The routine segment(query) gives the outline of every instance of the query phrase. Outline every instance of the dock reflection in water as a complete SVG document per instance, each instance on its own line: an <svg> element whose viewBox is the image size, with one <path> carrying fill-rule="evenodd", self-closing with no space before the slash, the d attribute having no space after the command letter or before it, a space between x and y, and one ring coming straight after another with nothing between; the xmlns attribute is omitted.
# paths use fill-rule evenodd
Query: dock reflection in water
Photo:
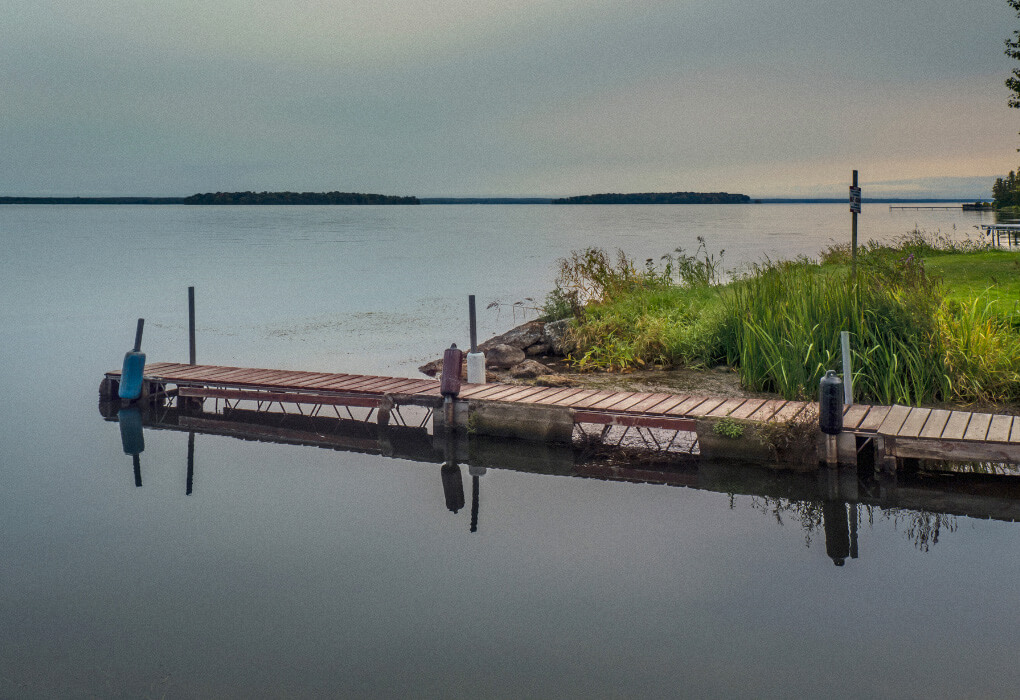
<svg viewBox="0 0 1020 700"><path fill-rule="evenodd" d="M185 495L194 493L195 433L285 444L306 445L440 465L439 474L445 502L440 506L457 516L466 504L462 465L467 465L471 484L470 533L478 532L482 477L490 469L688 488L751 497L753 508L774 518L780 525L789 520L803 528L807 545L821 533L827 555L837 567L858 558L858 528L874 521L877 509L899 527L922 552L937 544L942 533L955 531L957 515L1013 522L1020 520L1020 477L922 468L904 469L894 476L876 475L871 465L863 464L856 469L820 469L815 473L776 470L764 465L707 461L699 458L638 459L618 452L592 452L590 445L558 446L464 435L432 435L423 427L395 426L381 427L375 423L227 408L220 413L191 414L166 407L139 408L100 404L100 412L107 420L119 422L124 453L132 457L134 485L141 487L140 455L144 450L143 428L188 432Z"/></svg>

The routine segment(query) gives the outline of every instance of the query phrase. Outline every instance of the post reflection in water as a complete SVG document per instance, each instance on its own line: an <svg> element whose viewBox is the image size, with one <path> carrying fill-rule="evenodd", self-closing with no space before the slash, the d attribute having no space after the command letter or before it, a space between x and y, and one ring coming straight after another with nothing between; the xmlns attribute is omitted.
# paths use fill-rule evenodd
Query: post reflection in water
<svg viewBox="0 0 1020 700"><path fill-rule="evenodd" d="M194 465L195 433L190 430L188 439L187 462L186 491L185 490L186 495L191 495L193 491Z"/></svg>
<svg viewBox="0 0 1020 700"><path fill-rule="evenodd" d="M469 474L472 478L472 504L470 532L475 533L478 529L478 519L480 503L480 477L486 473L485 467L469 466Z"/></svg>
<svg viewBox="0 0 1020 700"><path fill-rule="evenodd" d="M819 469L817 473L779 471L759 465L707 461L693 456L657 463L616 454L593 454L587 446L555 446L456 434L431 435L424 427L370 425L364 422L260 412L233 408L220 413L179 412L172 407L99 407L106 420L118 420L124 453L132 456L136 486L142 486L139 457L144 448L143 426L188 432L186 496L193 494L196 432L381 455L421 463L439 464L445 509L457 514L466 504L461 464L468 464L472 497L469 532L478 533L480 502L480 478L490 468L521 472L696 489L730 495L731 505L736 496L750 496L752 508L774 516L779 525L791 520L805 530L809 546L812 533L825 534L825 553L837 568L858 557L858 528L863 516L873 523L876 515L905 524L905 536L923 551L938 543L939 532L955 532L955 516L1020 522L1020 478L993 474L953 473L935 470L912 473L904 468L895 476L877 475L866 465L859 469Z"/></svg>
<svg viewBox="0 0 1020 700"><path fill-rule="evenodd" d="M848 504L842 501L825 500L823 504L823 523L825 536L826 552L836 566L843 566L847 558L857 558L856 526L857 514L856 504L850 504L848 522ZM851 520L854 524L851 530Z"/></svg>
<svg viewBox="0 0 1020 700"><path fill-rule="evenodd" d="M451 512L456 513L465 506L465 500L461 470L457 464L453 463L446 463L441 468L441 475L446 504L446 506Z"/></svg>

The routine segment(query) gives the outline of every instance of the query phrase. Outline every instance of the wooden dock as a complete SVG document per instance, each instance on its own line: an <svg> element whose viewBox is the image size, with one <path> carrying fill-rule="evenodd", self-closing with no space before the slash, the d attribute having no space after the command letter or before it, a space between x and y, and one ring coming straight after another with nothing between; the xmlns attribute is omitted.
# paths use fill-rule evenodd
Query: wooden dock
<svg viewBox="0 0 1020 700"><path fill-rule="evenodd" d="M1001 247L1001 240L1004 235L1007 242L1007 248L1011 250L1020 238L1020 224L1012 223L998 223L996 224L983 224L979 227L989 238L989 242L996 247Z"/></svg>
<svg viewBox="0 0 1020 700"><path fill-rule="evenodd" d="M737 450L737 442L722 442L713 427L724 418L742 425L765 423L817 421L817 404L812 402L738 398L722 398L688 394L635 392L497 384L463 384L456 401L465 426L469 412L474 416L472 429L492 428L488 434L568 441L576 424L697 433L703 451L709 445ZM254 402L258 407L288 404L315 406L313 414L324 406L379 409L378 422L385 423L394 407L413 405L433 410L442 404L439 380L155 362L145 366L144 381L148 397L162 397L179 402L213 400ZM1020 462L1020 417L952 410L856 404L844 409L844 434L855 436L851 451L871 442L876 448L877 463L903 458ZM115 397L119 369L106 373L100 393Z"/></svg>

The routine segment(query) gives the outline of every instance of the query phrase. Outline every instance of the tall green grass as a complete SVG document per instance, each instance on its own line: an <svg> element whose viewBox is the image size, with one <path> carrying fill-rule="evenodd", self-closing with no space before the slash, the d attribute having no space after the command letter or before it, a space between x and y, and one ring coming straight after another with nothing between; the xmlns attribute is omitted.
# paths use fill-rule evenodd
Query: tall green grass
<svg viewBox="0 0 1020 700"><path fill-rule="evenodd" d="M752 272L732 284L726 296L728 330L726 347L728 361L739 368L744 385L756 390L773 391L790 398L813 395L824 372L841 365L840 331L850 332L855 392L884 403L917 403L938 400L951 386L941 367L942 350L935 313L939 305L938 285L927 278L922 265L910 256L896 264L861 265L856 277L844 269L825 269L807 261L769 263L755 267Z"/></svg>
<svg viewBox="0 0 1020 700"><path fill-rule="evenodd" d="M693 256L679 250L641 268L621 252L614 260L600 249L589 249L561 262L561 276L554 296L562 312L569 308L574 317L571 360L577 368L624 371L643 366L702 366L725 362L738 370L744 385L751 389L776 392L787 398L810 397L817 391L818 381L827 369L841 369L840 331L850 332L855 397L864 401L915 405L949 401L1020 402L1020 336L1013 304L1006 304L993 294L972 295L948 288L941 276L927 271L926 260L937 259L943 269L969 268L957 258L980 259L980 245L914 232L893 245L870 243L860 247L855 275L849 267L849 249L837 245L824 252L822 265L806 259L762 263L721 285L721 259L708 254L703 239Z"/></svg>

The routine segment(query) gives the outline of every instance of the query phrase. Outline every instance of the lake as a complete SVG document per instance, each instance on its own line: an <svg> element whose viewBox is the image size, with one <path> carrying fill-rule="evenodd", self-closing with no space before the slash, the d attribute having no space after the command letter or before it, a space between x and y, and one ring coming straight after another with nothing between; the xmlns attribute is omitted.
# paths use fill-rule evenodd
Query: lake
<svg viewBox="0 0 1020 700"><path fill-rule="evenodd" d="M131 349L137 317L147 319L142 347L150 361L187 361L187 286L197 287L197 358L201 363L411 376L452 342L467 346L467 295L478 295L482 339L517 324L554 284L557 258L591 245L623 250L639 260L697 246L700 235L730 269L772 257L814 256L828 244L850 237L846 205L770 205L305 207L0 206L0 317L4 327L0 551L0 697L1007 697L1020 681L1013 657L1019 619L1013 599L1020 574L1020 525L909 500L939 487L932 476L891 488L862 474L856 499L828 499L822 478L694 461L653 473L618 468L565 451L497 443L456 467L465 502L450 512L451 473L426 435L388 449L363 439L334 449L181 431L170 424L146 428L138 473L122 448L120 428L97 411L98 382ZM859 239L890 239L914 228L964 235L992 214L896 209L865 203Z"/></svg>

